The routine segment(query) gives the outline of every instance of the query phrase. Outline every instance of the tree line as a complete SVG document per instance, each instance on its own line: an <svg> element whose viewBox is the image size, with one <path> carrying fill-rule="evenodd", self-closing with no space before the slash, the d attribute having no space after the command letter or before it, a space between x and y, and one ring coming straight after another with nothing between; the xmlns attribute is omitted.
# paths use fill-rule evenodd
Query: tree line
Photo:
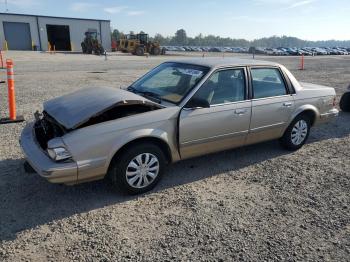
<svg viewBox="0 0 350 262"><path fill-rule="evenodd" d="M308 47L306 46L315 47L350 47L350 40L344 41L335 40L315 41L309 41L300 39L295 37L285 36L278 36L266 37L250 41L243 39L237 39L226 37L222 37L213 35L209 35L205 36L202 33L194 37L189 37L184 29L180 29L176 31L175 36L168 36L166 37L158 33L154 36L149 38L153 41L157 41L163 46L199 46L222 47L252 47L250 46L259 47L271 48L284 47ZM115 28L112 33L112 37L118 41L122 33Z"/></svg>

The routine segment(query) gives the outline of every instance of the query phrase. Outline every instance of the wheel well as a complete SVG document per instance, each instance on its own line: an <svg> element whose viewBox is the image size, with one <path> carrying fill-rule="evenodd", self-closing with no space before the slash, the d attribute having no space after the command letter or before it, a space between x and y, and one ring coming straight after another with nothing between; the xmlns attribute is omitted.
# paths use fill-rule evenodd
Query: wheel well
<svg viewBox="0 0 350 262"><path fill-rule="evenodd" d="M123 146L114 154L113 159L117 158L120 155L126 150L130 147L131 147L137 144L146 143L151 143L156 145L161 149L165 156L167 163L171 163L172 161L171 152L169 147L167 143L164 141L158 138L148 137L144 137L146 138L139 138L129 142Z"/></svg>
<svg viewBox="0 0 350 262"><path fill-rule="evenodd" d="M310 121L311 126L313 126L315 122L316 118L316 114L313 110L309 109L307 110L306 110L302 112L299 114L298 115L298 116L303 115L305 115L310 119L311 123Z"/></svg>

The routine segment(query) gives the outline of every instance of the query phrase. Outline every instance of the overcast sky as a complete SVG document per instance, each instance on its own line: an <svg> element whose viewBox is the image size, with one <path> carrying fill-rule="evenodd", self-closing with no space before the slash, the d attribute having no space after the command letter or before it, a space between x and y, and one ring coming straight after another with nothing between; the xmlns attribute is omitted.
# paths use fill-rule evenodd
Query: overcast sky
<svg viewBox="0 0 350 262"><path fill-rule="evenodd" d="M277 35L295 36L307 40L326 40L330 39L345 40L350 40L350 0L215 0L135 0L131 1L121 0L89 0L85 1L63 0L7 0L9 12L16 13L89 18L110 19L113 27L125 32L133 31L137 32L141 30L145 31L152 35L160 33L166 36L174 34L177 29L184 28L190 37L201 33L219 35L225 37L252 39ZM5 11L5 0L1 0L1 12Z"/></svg>

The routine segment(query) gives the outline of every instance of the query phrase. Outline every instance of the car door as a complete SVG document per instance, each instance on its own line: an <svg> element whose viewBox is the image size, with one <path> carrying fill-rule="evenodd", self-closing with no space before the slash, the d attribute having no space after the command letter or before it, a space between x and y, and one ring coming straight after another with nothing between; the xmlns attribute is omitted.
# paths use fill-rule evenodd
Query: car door
<svg viewBox="0 0 350 262"><path fill-rule="evenodd" d="M252 114L249 135L248 134L247 144L250 144L277 138L281 137L286 128L294 108L294 99L288 87L287 82L279 67L251 67L250 72L251 82L253 99L252 100Z"/></svg>
<svg viewBox="0 0 350 262"><path fill-rule="evenodd" d="M250 123L251 111L251 101L247 100L247 75L246 68L234 68L219 70L213 73L194 95L181 112L179 122L179 136L180 152L182 159L240 146L244 144L248 133ZM207 101L208 108L194 108L190 106L192 101L200 99Z"/></svg>

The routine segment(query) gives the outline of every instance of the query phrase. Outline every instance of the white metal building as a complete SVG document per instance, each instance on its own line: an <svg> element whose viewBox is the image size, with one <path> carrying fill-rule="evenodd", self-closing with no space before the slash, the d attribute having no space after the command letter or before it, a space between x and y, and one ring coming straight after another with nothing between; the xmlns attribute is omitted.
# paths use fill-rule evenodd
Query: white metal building
<svg viewBox="0 0 350 262"><path fill-rule="evenodd" d="M4 50L7 48L10 50L38 50L47 51L50 43L51 46L55 46L56 51L81 51L81 43L85 36L85 31L90 31L97 32L97 35L103 46L107 50L111 50L110 20L81 19L81 18L54 17L46 16L6 13L0 13L0 48Z"/></svg>

